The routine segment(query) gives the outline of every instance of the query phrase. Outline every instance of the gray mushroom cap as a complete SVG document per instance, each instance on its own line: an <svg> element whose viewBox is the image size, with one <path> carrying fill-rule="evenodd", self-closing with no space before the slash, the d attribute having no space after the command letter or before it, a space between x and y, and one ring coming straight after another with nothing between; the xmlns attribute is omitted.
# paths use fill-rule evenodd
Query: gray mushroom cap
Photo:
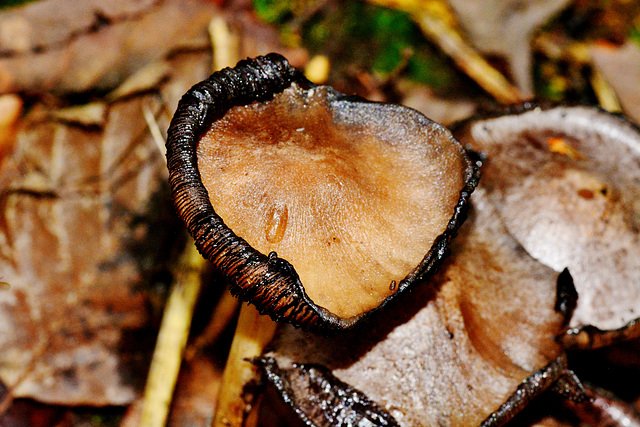
<svg viewBox="0 0 640 427"><path fill-rule="evenodd" d="M456 136L487 157L483 170L483 183L510 233L536 259L558 271L568 267L579 295L578 304L571 321L571 327L592 325L604 330L620 328L640 315L640 133L637 128L622 118L594 108L582 107L559 107L551 108L529 107L511 114L472 120L457 129Z"/></svg>

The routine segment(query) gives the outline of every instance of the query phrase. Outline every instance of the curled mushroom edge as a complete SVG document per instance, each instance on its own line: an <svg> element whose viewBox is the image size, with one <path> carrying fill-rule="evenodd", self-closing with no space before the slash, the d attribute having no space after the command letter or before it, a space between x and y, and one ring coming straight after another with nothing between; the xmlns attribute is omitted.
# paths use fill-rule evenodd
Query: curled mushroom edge
<svg viewBox="0 0 640 427"><path fill-rule="evenodd" d="M202 255L229 279L232 293L256 306L259 312L303 328L324 332L349 329L433 273L446 254L450 242L465 219L469 199L479 179L479 169L447 129L411 109L397 105L377 103L339 93L328 87L314 85L277 53L238 62L237 67L220 70L189 90L181 99L168 131L167 157L173 201ZM273 242L283 240L282 222L300 235L312 235L311 244L294 237L281 247ZM308 190L298 185L311 177L326 180ZM320 219L301 219L299 212L317 211ZM262 125L275 117L284 120L271 129ZM271 168L272 178L266 179L256 166ZM305 284L320 283L312 298ZM257 225L266 216L273 221L260 229ZM335 243L335 252L323 250L322 246ZM340 294L358 296L345 303ZM329 281L331 292L320 286ZM208 158L203 146L212 146ZM294 170L286 183L282 177ZM324 231L323 222L334 228ZM238 207L240 214L227 213ZM266 237L260 233L266 226Z"/></svg>

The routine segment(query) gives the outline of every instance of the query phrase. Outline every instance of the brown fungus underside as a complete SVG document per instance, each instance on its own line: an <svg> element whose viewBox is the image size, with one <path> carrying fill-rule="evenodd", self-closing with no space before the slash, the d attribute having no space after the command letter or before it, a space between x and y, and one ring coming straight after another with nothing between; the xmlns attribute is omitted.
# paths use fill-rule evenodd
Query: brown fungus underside
<svg viewBox="0 0 640 427"><path fill-rule="evenodd" d="M566 369L563 346L607 344L607 337L584 344L567 340L566 325L595 324L603 328L622 328L618 338L628 338L636 335L639 260L640 132L622 118L594 109L579 107L544 108L525 106L496 117L476 118L456 126L455 136L483 154L483 179L474 196L469 218L452 247L452 254L427 286L415 290L401 311L388 311L372 320L367 336L353 332L337 337L308 337L291 328L284 329L276 340L273 351L267 354L274 370L263 366L268 378L301 418L314 417L315 425L327 425L323 414L336 410L311 388L300 386L290 378L307 374L305 366L326 366L341 381L358 390L401 425L479 425L501 425L547 387L561 379L559 391L573 390L563 397L579 401L585 397L573 373ZM323 411L306 412L300 401L316 401Z"/></svg>
<svg viewBox="0 0 640 427"><path fill-rule="evenodd" d="M463 149L447 130L413 110L399 106L368 102L356 97L347 97L327 87L314 86L277 54L241 62L236 68L222 70L190 90L183 98L169 130L168 159L175 204L202 253L229 277L233 291L273 317L309 328L346 328L429 274L446 253L446 247L463 220L467 201L478 177Z"/></svg>
<svg viewBox="0 0 640 427"><path fill-rule="evenodd" d="M305 91L294 85L270 101L233 108L222 118L214 123L198 143L198 167L214 208L228 227L262 253L276 252L294 266L309 297L316 304L343 318L356 316L373 309L397 291L399 283L412 272L432 246L435 238L444 231L458 201L459 191L464 185L464 161L457 146L442 129L402 117L418 114L371 103L340 101L327 88L315 88Z"/></svg>

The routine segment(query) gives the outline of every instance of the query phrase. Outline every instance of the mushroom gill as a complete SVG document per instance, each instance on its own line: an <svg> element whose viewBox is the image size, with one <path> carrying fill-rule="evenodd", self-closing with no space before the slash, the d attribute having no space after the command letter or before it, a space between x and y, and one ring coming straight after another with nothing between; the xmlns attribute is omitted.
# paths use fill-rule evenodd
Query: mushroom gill
<svg viewBox="0 0 640 427"><path fill-rule="evenodd" d="M290 327L282 328L265 356L273 359L283 374L304 366L325 366L341 381L357 389L390 414L401 426L434 425L468 426L478 425L511 395L525 379L561 355L562 349L555 337L563 331L564 318L555 308L558 285L558 273L533 259L508 233L483 189L479 188L474 195L469 217L452 246L452 253L427 286L418 287L409 295L401 296L403 310L388 310L371 319L365 335L358 329L335 336L310 335ZM297 402L316 401L312 416L338 412L334 404L319 387L308 387L307 383L293 382L276 372L267 371L269 380L284 398L287 394L294 397L286 401L304 419L308 414ZM319 422L315 425L337 425Z"/></svg>
<svg viewBox="0 0 640 427"><path fill-rule="evenodd" d="M525 105L519 110L495 117L472 118L456 129L456 136L487 156L488 160L483 168L483 182L511 234L535 258L559 272L568 267L579 295L578 304L571 320L571 327L592 325L604 330L620 328L640 317L639 303L640 261L640 130L623 118L595 108L558 106L546 109L535 105Z"/></svg>

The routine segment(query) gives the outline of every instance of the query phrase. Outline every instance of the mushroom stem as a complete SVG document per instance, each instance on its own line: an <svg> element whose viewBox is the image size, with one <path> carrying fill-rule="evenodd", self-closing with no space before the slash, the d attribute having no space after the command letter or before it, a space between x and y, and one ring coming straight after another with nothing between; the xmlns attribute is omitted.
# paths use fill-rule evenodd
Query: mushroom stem
<svg viewBox="0 0 640 427"><path fill-rule="evenodd" d="M196 337L192 344L188 346L185 352L184 358L187 362L191 360L206 347L215 342L234 319L240 305L240 301L232 295L228 289L224 290L222 295L212 311L212 315L208 324L198 337Z"/></svg>
<svg viewBox="0 0 640 427"><path fill-rule="evenodd" d="M260 375L258 369L248 360L261 355L265 346L270 342L274 335L276 328L276 323L267 316L260 315L255 307L243 304L241 308L236 330L223 375L218 398L213 427L251 427L258 418L249 416L253 409L257 408L257 396L247 391L245 387L258 380Z"/></svg>

